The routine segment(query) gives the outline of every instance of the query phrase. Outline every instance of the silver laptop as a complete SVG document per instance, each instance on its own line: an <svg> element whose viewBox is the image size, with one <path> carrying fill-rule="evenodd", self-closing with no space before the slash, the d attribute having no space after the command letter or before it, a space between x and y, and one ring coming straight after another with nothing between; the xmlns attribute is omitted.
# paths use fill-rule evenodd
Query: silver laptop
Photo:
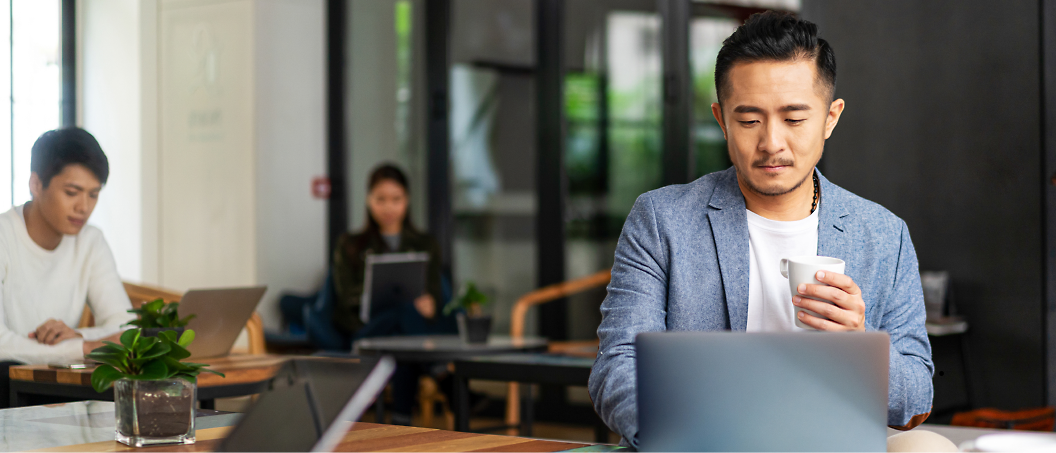
<svg viewBox="0 0 1056 453"><path fill-rule="evenodd" d="M330 358L291 359L269 382L267 388L243 416L220 445L218 451L335 451L351 427L383 390L395 369L395 362L390 355L379 358L338 359Z"/></svg>
<svg viewBox="0 0 1056 453"><path fill-rule="evenodd" d="M266 286L254 287L192 290L187 292L180 301L179 314L182 318L192 314L194 318L190 320L187 328L195 331L195 339L188 348L194 359L222 356L227 355L266 291Z"/></svg>
<svg viewBox="0 0 1056 453"><path fill-rule="evenodd" d="M889 337L883 332L849 333L652 332L639 334L636 340L639 434L639 449L643 451L886 451L888 391Z"/></svg>

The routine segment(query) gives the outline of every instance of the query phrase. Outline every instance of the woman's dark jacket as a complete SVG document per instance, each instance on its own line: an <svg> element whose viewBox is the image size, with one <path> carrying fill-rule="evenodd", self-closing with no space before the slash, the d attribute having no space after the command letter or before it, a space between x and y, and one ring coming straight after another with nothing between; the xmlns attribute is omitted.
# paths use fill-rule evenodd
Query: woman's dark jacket
<svg viewBox="0 0 1056 453"><path fill-rule="evenodd" d="M435 240L427 234L414 231L407 226L401 230L399 249L391 250L378 232L369 232L354 234L346 232L339 239L334 252L334 283L336 295L334 310L334 324L346 334L352 335L364 325L359 316L364 282L366 254L417 252L427 252L429 256L427 275L427 290L437 305L441 304L441 271L439 247ZM438 316L441 308L438 306L436 311Z"/></svg>

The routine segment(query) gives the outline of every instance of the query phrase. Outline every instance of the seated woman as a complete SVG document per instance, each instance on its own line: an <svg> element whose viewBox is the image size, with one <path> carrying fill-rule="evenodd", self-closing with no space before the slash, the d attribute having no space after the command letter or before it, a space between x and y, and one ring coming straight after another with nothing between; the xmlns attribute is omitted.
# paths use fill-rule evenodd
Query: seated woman
<svg viewBox="0 0 1056 453"><path fill-rule="evenodd" d="M391 164L382 164L371 173L368 184L366 225L360 233L344 233L338 240L333 258L334 288L337 296L334 309L334 323L341 332L353 338L393 335L407 335L431 333L435 325L441 301L441 271L439 247L432 237L415 229L408 215L409 200L407 179L401 170ZM427 291L410 303L386 312L374 314L366 326L359 318L363 289L367 254L399 253L401 252L425 252L429 254L427 277Z"/></svg>
<svg viewBox="0 0 1056 453"><path fill-rule="evenodd" d="M357 234L345 233L338 240L333 258L333 272L336 295L334 310L334 325L346 335L354 339L377 336L451 333L452 323L438 315L442 303L441 294L441 272L439 247L433 238L415 228L408 215L409 199L407 179L401 170L391 164L382 164L371 173L368 183L366 226ZM368 323L364 325L359 316L364 283L366 254L399 253L400 252L427 252L429 257L426 293L407 303L380 313L373 313ZM397 424L409 424L419 375L429 371L430 366L399 364L393 377L394 403L392 421Z"/></svg>

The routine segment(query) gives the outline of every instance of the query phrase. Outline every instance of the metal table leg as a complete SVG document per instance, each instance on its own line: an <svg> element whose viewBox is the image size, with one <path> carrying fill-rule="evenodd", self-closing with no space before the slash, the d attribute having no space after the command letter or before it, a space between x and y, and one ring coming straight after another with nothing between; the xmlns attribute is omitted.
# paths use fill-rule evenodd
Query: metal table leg
<svg viewBox="0 0 1056 453"><path fill-rule="evenodd" d="M375 422L381 424L385 424L385 416L384 393L378 395L375 401Z"/></svg>
<svg viewBox="0 0 1056 453"><path fill-rule="evenodd" d="M454 381L454 392L455 406L454 410L455 420L455 427L456 431L469 432L469 420L470 416L469 407L469 392L468 379L460 375L456 372L453 377Z"/></svg>
<svg viewBox="0 0 1056 453"><path fill-rule="evenodd" d="M532 437L533 410L532 387L531 383L519 383L521 404L520 405L521 413L520 429L519 434L524 437Z"/></svg>

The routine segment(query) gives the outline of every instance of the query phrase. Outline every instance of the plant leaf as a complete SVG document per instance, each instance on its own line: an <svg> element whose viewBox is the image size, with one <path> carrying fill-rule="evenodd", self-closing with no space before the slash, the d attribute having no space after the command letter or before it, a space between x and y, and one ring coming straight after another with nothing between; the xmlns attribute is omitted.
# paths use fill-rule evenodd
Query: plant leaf
<svg viewBox="0 0 1056 453"><path fill-rule="evenodd" d="M103 341L104 345L97 348L90 352L110 353L119 354L123 354L129 351L122 346L111 342Z"/></svg>
<svg viewBox="0 0 1056 453"><path fill-rule="evenodd" d="M104 364L97 367L93 372L91 376L91 384L96 391L100 393L104 392L113 382L126 376L115 368L106 364Z"/></svg>
<svg viewBox="0 0 1056 453"><path fill-rule="evenodd" d="M127 348L123 345L109 341L105 340L101 341L106 345L110 346L122 352L127 352L130 350Z"/></svg>
<svg viewBox="0 0 1056 453"><path fill-rule="evenodd" d="M163 331L158 334L158 336L163 338L170 342L175 343L177 342L177 336L176 332L169 330L167 331Z"/></svg>
<svg viewBox="0 0 1056 453"><path fill-rule="evenodd" d="M100 353L92 352L85 357L111 366L115 368L121 368L125 357L123 354Z"/></svg>
<svg viewBox="0 0 1056 453"><path fill-rule="evenodd" d="M160 341L155 337L142 337L136 346L135 351L134 351L137 355L141 356L147 351L148 351Z"/></svg>
<svg viewBox="0 0 1056 453"><path fill-rule="evenodd" d="M183 327L189 324L189 321L195 318L196 318L196 314L192 314L185 317L183 318L174 323L176 328L177 327Z"/></svg>
<svg viewBox="0 0 1056 453"><path fill-rule="evenodd" d="M173 341L169 346L173 349L167 355L177 360L181 360L191 356L191 354L184 348L178 344Z"/></svg>
<svg viewBox="0 0 1056 453"><path fill-rule="evenodd" d="M123 346L125 346L126 350L130 350L139 338L141 333L141 329L132 329L124 331L120 337L120 341Z"/></svg>
<svg viewBox="0 0 1056 453"><path fill-rule="evenodd" d="M169 343L163 342L159 342L150 350L140 355L139 357L132 359L132 363L138 366L145 364L150 361L166 355L171 351L171 347Z"/></svg>
<svg viewBox="0 0 1056 453"><path fill-rule="evenodd" d="M163 299L159 298L143 305L142 308L145 312L151 312L156 313L163 308L165 304Z"/></svg>
<svg viewBox="0 0 1056 453"><path fill-rule="evenodd" d="M155 360L144 365L140 374L131 377L132 379L143 380L153 380L162 379L169 375L169 370L164 360Z"/></svg>
<svg viewBox="0 0 1056 453"><path fill-rule="evenodd" d="M185 330L178 340L178 345L185 348L188 347L195 338L196 334L193 330Z"/></svg>
<svg viewBox="0 0 1056 453"><path fill-rule="evenodd" d="M211 373L226 378L225 374L221 372L217 371L207 368L200 368L199 371L202 371Z"/></svg>

